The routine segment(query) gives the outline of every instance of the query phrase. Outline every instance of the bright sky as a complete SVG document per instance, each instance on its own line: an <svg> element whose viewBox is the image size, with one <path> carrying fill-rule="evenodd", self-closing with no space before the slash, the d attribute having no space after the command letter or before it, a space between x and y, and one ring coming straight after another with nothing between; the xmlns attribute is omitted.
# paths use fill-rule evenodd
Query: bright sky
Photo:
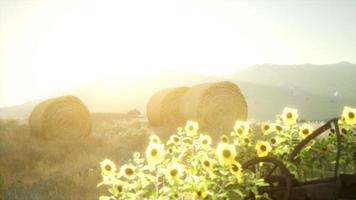
<svg viewBox="0 0 356 200"><path fill-rule="evenodd" d="M61 0L0 0L0 107L18 104L33 99L40 98L53 93L58 90L72 87L94 80L106 78L129 78L134 74L140 75L165 70L183 71L208 74L222 74L231 72L253 64L271 63L276 64L299 64L308 63L319 64L334 63L342 61L356 62L356 1L350 0L274 0L268 1L236 0Z"/></svg>

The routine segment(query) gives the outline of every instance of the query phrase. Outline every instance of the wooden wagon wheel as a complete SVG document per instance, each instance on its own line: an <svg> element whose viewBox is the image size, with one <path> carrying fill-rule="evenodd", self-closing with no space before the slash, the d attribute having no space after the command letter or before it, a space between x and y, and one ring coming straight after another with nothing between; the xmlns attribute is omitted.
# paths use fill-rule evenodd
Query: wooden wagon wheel
<svg viewBox="0 0 356 200"><path fill-rule="evenodd" d="M332 128L332 125L334 125L336 137L337 139L337 144L336 161L334 173L334 177L337 178L338 173L339 169L340 151L340 136L341 138L338 122L338 118L334 118L325 123L324 125L313 131L313 133L308 136L298 144L296 146L290 156L290 160L293 162L295 161L296 157L301 150L312 140L322 134L326 131ZM271 170L266 177L266 179L269 179L277 167L278 166L274 166Z"/></svg>
<svg viewBox="0 0 356 200"><path fill-rule="evenodd" d="M285 184L285 190L283 200L289 200L292 188L292 177L289 171L283 163L283 162L271 157L258 157L260 158L255 158L250 160L246 162L242 165L243 170L245 170L257 164L262 163L270 163L274 165L274 168L278 168L280 169L282 173L282 177L284 178ZM270 187L271 190L274 187Z"/></svg>

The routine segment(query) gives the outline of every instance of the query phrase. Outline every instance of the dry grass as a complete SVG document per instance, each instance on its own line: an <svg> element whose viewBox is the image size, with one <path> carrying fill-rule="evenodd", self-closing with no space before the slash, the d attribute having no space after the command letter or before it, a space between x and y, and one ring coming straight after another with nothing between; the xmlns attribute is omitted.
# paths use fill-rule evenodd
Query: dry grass
<svg viewBox="0 0 356 200"><path fill-rule="evenodd" d="M100 180L99 162L104 158L108 158L119 164L130 158L132 152L141 150L146 146L148 130L143 122L130 118L122 119L111 119L100 120L98 119L93 121L93 133L86 140L65 142L43 141L30 137L28 125L14 120L9 121L1 120L0 123L0 199L97 199L101 190L95 187Z"/></svg>

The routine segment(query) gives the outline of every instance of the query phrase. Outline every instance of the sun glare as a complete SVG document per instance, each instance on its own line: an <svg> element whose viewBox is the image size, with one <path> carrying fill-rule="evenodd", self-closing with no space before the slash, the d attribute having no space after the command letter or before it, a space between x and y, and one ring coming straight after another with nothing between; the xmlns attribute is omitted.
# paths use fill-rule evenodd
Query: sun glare
<svg viewBox="0 0 356 200"><path fill-rule="evenodd" d="M32 91L26 94L4 98L2 104L15 104L30 99L47 96L60 89L70 88L96 80L111 78L119 80L138 75L144 75L166 70L213 75L221 75L233 72L253 64L274 63L329 63L335 60L339 63L341 57L331 58L324 47L322 52L315 48L326 43L309 35L296 35L299 31L293 32L292 28L300 27L300 23L291 27L278 14L276 5L248 1L194 0L154 0L150 1L140 0L125 1L109 0L80 0L48 1L40 0L18 2L14 1L2 1L0 20L0 68L2 76L0 80L1 90L4 94L9 94L13 91ZM345 58L350 58L349 53L342 53ZM279 6L288 8L287 4L277 4Z"/></svg>

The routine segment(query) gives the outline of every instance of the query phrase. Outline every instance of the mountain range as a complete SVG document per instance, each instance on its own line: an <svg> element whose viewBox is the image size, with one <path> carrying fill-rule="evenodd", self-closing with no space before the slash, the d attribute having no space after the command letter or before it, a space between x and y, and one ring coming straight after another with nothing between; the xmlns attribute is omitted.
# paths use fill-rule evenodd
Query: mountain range
<svg viewBox="0 0 356 200"><path fill-rule="evenodd" d="M300 118L306 120L323 120L339 116L344 105L356 107L356 64L345 62L340 63L325 65L314 65L310 64L296 65L277 65L271 64L255 65L227 75L221 76L209 76L186 73L166 72L140 77L133 77L132 79L123 81L114 79L98 81L63 91L56 92L53 96L67 95L69 94L77 96L87 105L90 111L95 112L114 112L125 113L130 110L137 109L145 113L146 105L149 99L154 92L163 88L182 86L190 86L201 83L228 80L238 84L246 99L248 104L250 120L273 120L276 114L280 114L285 106L297 108L300 113ZM27 118L34 106L38 104L41 100L36 100L20 105L3 108L0 108L0 118Z"/></svg>

